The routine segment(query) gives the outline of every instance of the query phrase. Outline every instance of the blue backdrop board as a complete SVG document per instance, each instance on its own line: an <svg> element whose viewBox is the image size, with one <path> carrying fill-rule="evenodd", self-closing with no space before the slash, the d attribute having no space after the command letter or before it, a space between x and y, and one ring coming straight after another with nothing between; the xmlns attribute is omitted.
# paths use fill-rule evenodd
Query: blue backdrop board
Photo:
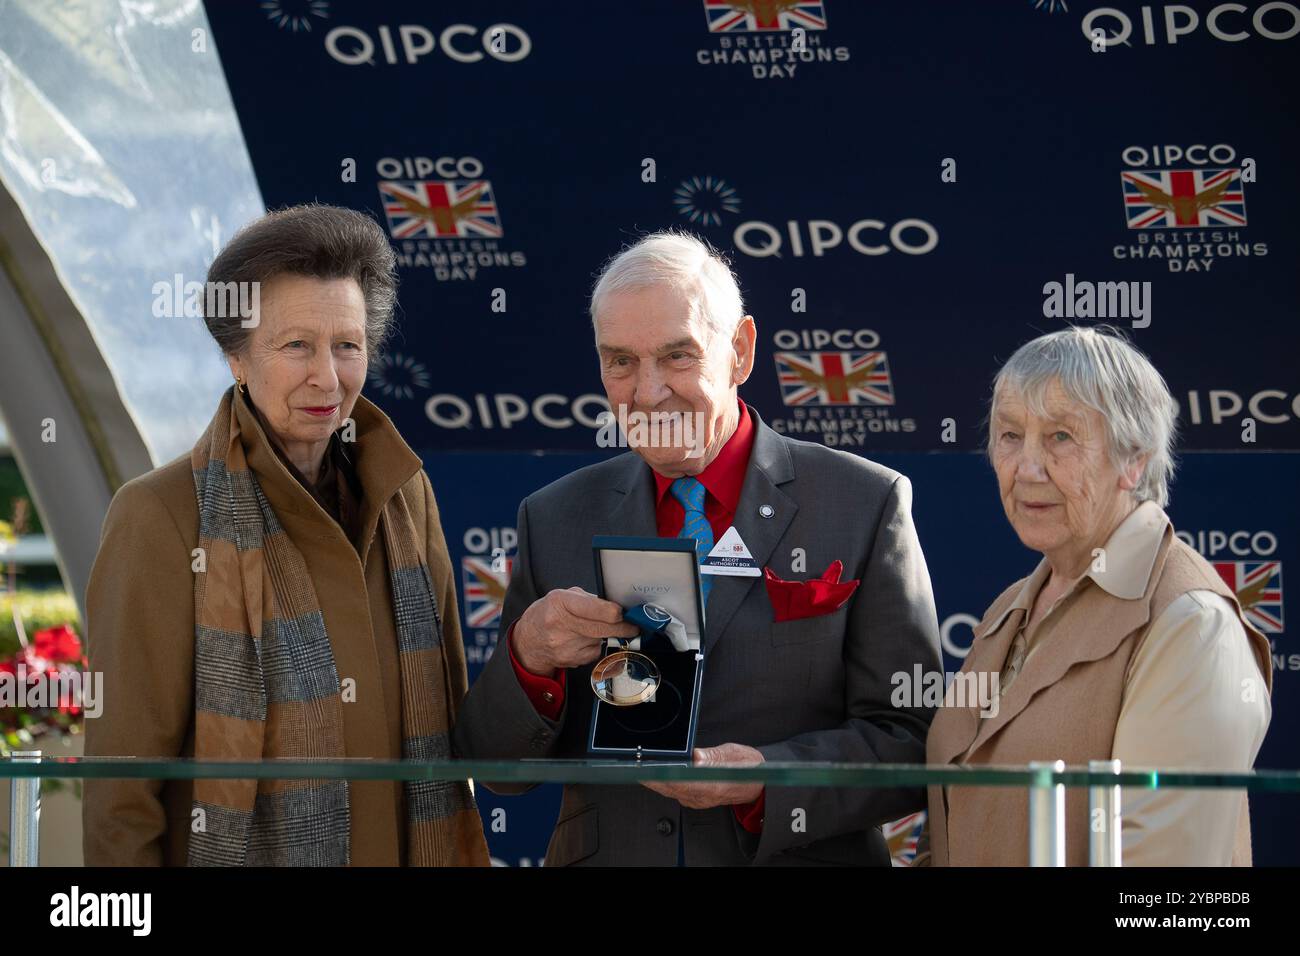
<svg viewBox="0 0 1300 956"><path fill-rule="evenodd" d="M643 0L611 3L220 1L206 7L267 206L315 200L370 211L388 230L401 265L401 329L367 387L426 461L462 581L462 610L472 676L495 644L519 498L603 454L594 441L603 399L585 306L594 271L627 240L667 225L693 228L731 256L759 331L758 366L741 393L779 431L874 458L912 477L916 518L934 579L949 669L959 667L974 622L1000 590L1035 564L1003 519L991 472L979 453L990 377L1020 342L1069 322L1120 324L1155 362L1180 403L1181 465L1169 510L1177 526L1238 590L1252 594L1251 616L1274 642L1274 720L1258 766L1300 767L1295 690L1300 683L1300 646L1287 631L1283 568L1297 567L1300 424L1296 268L1299 6L1282 2L1093 5L1057 0L826 0L822 2ZM552 788L516 800L479 793L494 857L511 864L539 862L558 802ZM1293 804L1254 800L1257 863L1297 862L1300 834Z"/></svg>

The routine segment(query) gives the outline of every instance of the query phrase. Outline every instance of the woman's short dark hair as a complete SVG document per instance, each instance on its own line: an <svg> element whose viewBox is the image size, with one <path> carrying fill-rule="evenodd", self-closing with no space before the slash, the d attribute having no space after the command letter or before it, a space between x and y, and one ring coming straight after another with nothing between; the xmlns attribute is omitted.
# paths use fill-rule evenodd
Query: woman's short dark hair
<svg viewBox="0 0 1300 956"><path fill-rule="evenodd" d="M394 252L382 228L370 217L352 209L312 203L272 211L240 229L220 252L208 270L208 288L219 282L223 288L240 288L227 283L263 283L282 273L326 279L351 278L357 282L365 299L367 357L376 358L392 327L397 283ZM241 317L224 308L212 309L213 296L205 296L204 319L209 331L225 355L242 353L251 331L241 324Z"/></svg>

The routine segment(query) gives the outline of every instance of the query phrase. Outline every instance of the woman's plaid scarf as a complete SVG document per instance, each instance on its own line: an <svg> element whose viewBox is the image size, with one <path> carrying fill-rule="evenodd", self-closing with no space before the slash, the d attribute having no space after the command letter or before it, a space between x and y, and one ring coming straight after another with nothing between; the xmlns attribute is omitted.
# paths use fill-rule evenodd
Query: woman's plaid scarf
<svg viewBox="0 0 1300 956"><path fill-rule="evenodd" d="M195 574L195 645L196 759L257 761L263 758L331 759L345 756L340 680L316 592L302 555L280 525L246 460L231 389L222 397L217 413L190 456L200 512L200 544L206 569ZM347 780L198 780L195 785L188 858L190 865L347 865L350 860L349 786ZM448 759L451 710L441 624L428 570L420 555L417 533L402 495L396 492L384 507L380 524L390 571L391 599L399 645L404 758L425 760ZM405 781L409 865L415 866L488 861L476 808L466 781Z"/></svg>

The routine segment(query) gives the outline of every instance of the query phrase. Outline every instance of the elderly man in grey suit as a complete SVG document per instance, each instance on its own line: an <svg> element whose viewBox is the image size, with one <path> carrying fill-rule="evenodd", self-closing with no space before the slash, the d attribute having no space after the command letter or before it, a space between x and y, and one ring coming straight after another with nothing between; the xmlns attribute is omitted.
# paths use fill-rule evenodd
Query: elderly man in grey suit
<svg viewBox="0 0 1300 956"><path fill-rule="evenodd" d="M698 718L695 763L751 765L772 762L923 763L931 711L917 701L891 702L894 675L940 670L938 631L929 575L910 515L911 486L904 476L860 457L778 435L737 397L754 366L756 331L729 266L709 247L690 235L658 232L629 247L607 263L593 291L591 308L602 377L611 408L632 420L697 421L701 430L690 447L645 441L628 453L575 472L526 498L518 512L518 554L501 617L506 636L463 702L454 741L461 756L484 759L585 757L593 698L588 675L605 638L635 636L618 605L598 597L592 546L593 535L694 537L701 555L733 528L767 576L707 576L704 645L706 664ZM788 787L758 783L648 782L641 786L567 785L545 864L630 865L888 864L890 859L879 825L924 807L921 788ZM493 784L494 791L519 792L529 787Z"/></svg>

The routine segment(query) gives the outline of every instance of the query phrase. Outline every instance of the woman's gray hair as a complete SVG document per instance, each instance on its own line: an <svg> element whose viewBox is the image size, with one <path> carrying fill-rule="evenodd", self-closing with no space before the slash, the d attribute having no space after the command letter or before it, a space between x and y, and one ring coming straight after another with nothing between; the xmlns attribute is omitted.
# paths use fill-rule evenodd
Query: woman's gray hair
<svg viewBox="0 0 1300 956"><path fill-rule="evenodd" d="M710 244L685 231L665 230L648 235L622 250L604 265L594 286L591 298L590 311L594 330L597 314L610 294L667 284L684 293L689 301L693 316L702 316L713 334L723 334L729 342L745 313L742 295L736 278L725 258Z"/></svg>
<svg viewBox="0 0 1300 956"><path fill-rule="evenodd" d="M397 283L394 252L383 230L374 219L355 210L321 204L304 204L270 212L240 229L220 252L208 270L208 288L241 288L227 283L262 283L284 273L324 279L350 278L356 281L364 297L366 313L365 330L368 359L374 360L392 329ZM242 354L252 330L241 325L241 316L228 309L211 307L221 299L206 295L204 319L210 333L225 354Z"/></svg>
<svg viewBox="0 0 1300 956"><path fill-rule="evenodd" d="M1036 338L1019 347L994 378L987 451L992 458L996 439L997 403L1005 388L1019 395L1034 414L1046 415L1045 398L1052 383L1057 381L1070 399L1099 412L1105 421L1109 455L1115 467L1122 467L1138 456L1147 455L1146 465L1133 494L1138 502L1151 500L1166 507L1175 466L1172 452L1176 437L1177 406L1162 376L1142 353L1118 329L1105 325L1094 327L1071 327Z"/></svg>

